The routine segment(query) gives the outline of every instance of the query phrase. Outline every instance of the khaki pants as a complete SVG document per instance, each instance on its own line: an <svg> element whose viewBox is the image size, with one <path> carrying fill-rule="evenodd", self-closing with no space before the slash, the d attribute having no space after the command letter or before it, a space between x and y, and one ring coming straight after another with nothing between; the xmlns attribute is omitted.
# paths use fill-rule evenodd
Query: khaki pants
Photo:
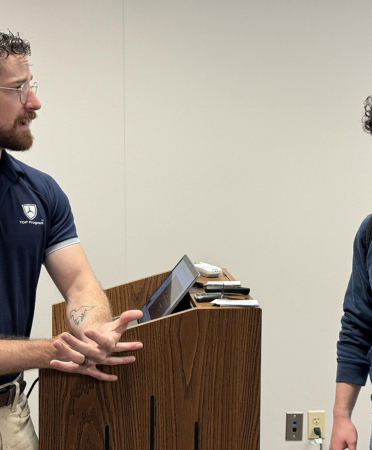
<svg viewBox="0 0 372 450"><path fill-rule="evenodd" d="M39 446L38 439L36 435L30 415L30 411L26 395L23 393L19 396L19 386L17 381L0 386L0 389L13 384L18 385L17 389L17 393L12 404L8 406L0 407L0 450L38 450Z"/></svg>

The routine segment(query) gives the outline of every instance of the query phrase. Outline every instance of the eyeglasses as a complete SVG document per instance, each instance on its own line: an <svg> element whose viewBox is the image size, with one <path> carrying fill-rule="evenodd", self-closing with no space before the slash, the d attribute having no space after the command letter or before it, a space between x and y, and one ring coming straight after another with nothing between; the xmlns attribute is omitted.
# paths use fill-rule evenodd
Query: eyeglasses
<svg viewBox="0 0 372 450"><path fill-rule="evenodd" d="M19 91L20 93L20 100L21 104L25 105L27 102L30 90L36 95L38 87L37 82L34 82L31 86L29 82L25 82L20 88L18 88L0 87L0 89L4 89L8 90Z"/></svg>

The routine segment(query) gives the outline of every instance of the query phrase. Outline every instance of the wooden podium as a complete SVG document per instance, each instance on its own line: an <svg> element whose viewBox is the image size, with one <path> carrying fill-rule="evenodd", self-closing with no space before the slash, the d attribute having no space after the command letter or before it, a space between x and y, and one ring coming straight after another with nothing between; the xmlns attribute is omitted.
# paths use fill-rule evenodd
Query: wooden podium
<svg viewBox="0 0 372 450"><path fill-rule="evenodd" d="M260 418L261 309L216 307L195 302L193 295L199 290L193 287L191 293L184 298L176 312L169 316L132 327L123 334L124 341L143 341L144 348L135 353L137 360L133 364L111 367L106 366L101 370L118 375L118 381L112 383L99 381L93 378L46 369L40 370L39 408L40 438L40 450L259 450ZM113 314L118 315L124 310L140 308L169 273L164 273L109 289L106 292L112 304ZM53 305L53 336L67 330L64 302ZM234 280L225 268L224 275L218 280ZM201 277L200 282L209 280Z"/></svg>

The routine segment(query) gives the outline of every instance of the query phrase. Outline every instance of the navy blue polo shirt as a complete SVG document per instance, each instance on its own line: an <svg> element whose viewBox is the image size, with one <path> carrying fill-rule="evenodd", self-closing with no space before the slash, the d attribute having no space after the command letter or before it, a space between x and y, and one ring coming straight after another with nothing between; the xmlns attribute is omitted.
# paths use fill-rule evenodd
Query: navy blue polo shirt
<svg viewBox="0 0 372 450"><path fill-rule="evenodd" d="M0 161L0 334L10 336L30 336L33 318L37 286L42 264L46 255L63 247L79 242L70 205L67 197L58 185L50 176L35 169L15 159L3 149ZM0 376L0 385L2 380Z"/></svg>

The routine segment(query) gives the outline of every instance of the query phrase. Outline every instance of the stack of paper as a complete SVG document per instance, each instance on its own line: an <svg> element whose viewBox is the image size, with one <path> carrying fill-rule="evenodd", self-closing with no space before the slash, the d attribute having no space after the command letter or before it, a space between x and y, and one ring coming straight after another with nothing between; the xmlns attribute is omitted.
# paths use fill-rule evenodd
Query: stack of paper
<svg viewBox="0 0 372 450"><path fill-rule="evenodd" d="M211 301L211 303L216 305L223 306L227 306L252 307L259 306L258 301L254 299L245 300L233 299L227 299L223 298L225 299L218 299Z"/></svg>

